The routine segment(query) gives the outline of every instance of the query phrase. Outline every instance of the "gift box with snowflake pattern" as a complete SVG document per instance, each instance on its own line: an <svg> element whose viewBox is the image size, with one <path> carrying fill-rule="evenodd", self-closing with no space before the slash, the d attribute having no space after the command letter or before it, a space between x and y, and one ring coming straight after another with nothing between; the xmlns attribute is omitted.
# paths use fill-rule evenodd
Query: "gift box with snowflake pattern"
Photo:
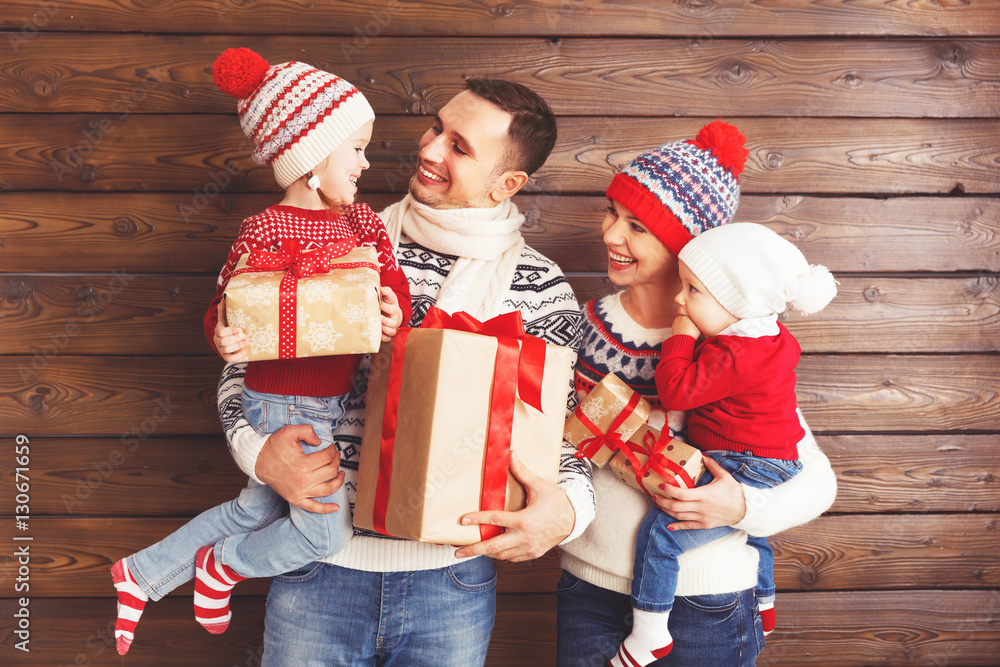
<svg viewBox="0 0 1000 667"><path fill-rule="evenodd" d="M607 445L617 439L626 440L647 421L652 407L619 378L611 373L602 379L579 405L574 413L566 420L564 428L564 439L578 448L599 467L603 467L615 454L615 450Z"/></svg>
<svg viewBox="0 0 1000 667"><path fill-rule="evenodd" d="M272 359L369 353L379 351L381 333L378 261L376 250L370 247L357 247L346 254L332 259L330 273L317 273L292 281L294 293L281 306L280 287L287 271L240 271L247 268L247 255L241 257L224 293L228 325L242 328L249 341L247 361L256 361Z"/></svg>

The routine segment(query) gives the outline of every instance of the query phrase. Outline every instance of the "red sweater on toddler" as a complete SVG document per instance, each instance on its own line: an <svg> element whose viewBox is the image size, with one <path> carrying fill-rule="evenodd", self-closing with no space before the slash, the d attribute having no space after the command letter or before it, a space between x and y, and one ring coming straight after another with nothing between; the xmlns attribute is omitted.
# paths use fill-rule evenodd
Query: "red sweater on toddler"
<svg viewBox="0 0 1000 667"><path fill-rule="evenodd" d="M310 210L278 204L244 220L217 282L217 294L210 305L204 319L205 334L214 348L214 333L218 318L217 306L240 257L256 248L275 253L282 241L298 239L305 250L311 250L356 235L360 246L375 247L378 255L381 285L390 287L398 298L405 326L412 313L408 283L399 266L382 222L367 204L356 203L348 207L343 215L327 210ZM351 380L360 363L361 355L341 355L248 362L244 384L252 390L266 393L307 396L338 396L351 390Z"/></svg>
<svg viewBox="0 0 1000 667"><path fill-rule="evenodd" d="M736 452L749 452L755 456L788 460L798 460L797 443L805 436L796 412L795 371L800 355L800 345L780 322L777 335L757 337L719 335L708 338L696 348L696 339L685 335L672 336L662 343L660 362L655 373L656 387L661 401L667 410L691 410L687 423L688 440L703 450L726 450Z"/></svg>

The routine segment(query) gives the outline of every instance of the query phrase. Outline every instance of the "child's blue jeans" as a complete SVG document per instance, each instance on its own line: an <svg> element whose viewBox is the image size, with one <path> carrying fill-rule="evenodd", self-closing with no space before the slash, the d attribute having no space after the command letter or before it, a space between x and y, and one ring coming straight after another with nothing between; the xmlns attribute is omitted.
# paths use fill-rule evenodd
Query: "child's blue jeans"
<svg viewBox="0 0 1000 667"><path fill-rule="evenodd" d="M641 522L637 539L632 585L632 604L634 608L652 612L666 612L672 609L678 575L678 556L682 553L720 538L736 530L731 526L703 529L669 531L668 526L677 520L654 506ZM757 488L771 488L790 479L801 470L801 463L794 461L757 457L750 454L716 450L702 452L714 459L739 482ZM756 592L757 599L766 599L774 595L773 565L774 561L773 551L765 538L749 536L746 542L756 548L760 554ZM714 478L707 471L695 486L703 486Z"/></svg>
<svg viewBox="0 0 1000 667"><path fill-rule="evenodd" d="M243 577L270 577L290 571L339 551L353 533L350 509L344 486L332 495L316 500L338 503L340 510L327 514L312 513L288 504L269 487L251 480L238 498L205 511L159 542L129 557L126 563L141 588L155 601L195 576L194 559L198 548L215 544L215 560L226 564ZM346 396L314 397L267 394L243 388L244 416L261 435L267 435L289 424L308 424L312 426L322 443L316 447L301 443L307 454L324 449L333 443L333 431L344 414L343 401Z"/></svg>

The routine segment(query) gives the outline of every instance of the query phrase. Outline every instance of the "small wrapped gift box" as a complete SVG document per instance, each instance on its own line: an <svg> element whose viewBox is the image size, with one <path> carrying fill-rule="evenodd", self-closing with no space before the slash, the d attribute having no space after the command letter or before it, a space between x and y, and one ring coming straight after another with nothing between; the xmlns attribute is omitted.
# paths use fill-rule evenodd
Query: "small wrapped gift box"
<svg viewBox="0 0 1000 667"><path fill-rule="evenodd" d="M683 488L693 488L705 470L702 453L698 449L671 437L662 437L659 431L644 424L630 438L610 462L609 467L626 483L650 495L664 495L659 485L666 484Z"/></svg>
<svg viewBox="0 0 1000 667"><path fill-rule="evenodd" d="M500 533L498 526L460 525L462 515L481 510L520 510L526 503L525 489L509 474L509 457L512 450L532 472L552 482L557 482L573 351L524 334L519 311L481 323L461 312L453 316L431 307L420 329L404 328L372 358L368 384L366 421L360 455L353 524L357 527L413 540L455 545L472 544Z"/></svg>
<svg viewBox="0 0 1000 667"><path fill-rule="evenodd" d="M580 449L578 456L589 458L599 467L603 467L614 455L618 447L646 422L650 414L651 406L614 374L609 374L600 381L565 422L563 439Z"/></svg>
<svg viewBox="0 0 1000 667"><path fill-rule="evenodd" d="M228 325L241 327L248 339L247 361L376 352L379 348L381 336L378 258L374 247L356 247L354 238L311 251L301 251L297 241L284 241L277 254L257 250L241 257L224 292Z"/></svg>

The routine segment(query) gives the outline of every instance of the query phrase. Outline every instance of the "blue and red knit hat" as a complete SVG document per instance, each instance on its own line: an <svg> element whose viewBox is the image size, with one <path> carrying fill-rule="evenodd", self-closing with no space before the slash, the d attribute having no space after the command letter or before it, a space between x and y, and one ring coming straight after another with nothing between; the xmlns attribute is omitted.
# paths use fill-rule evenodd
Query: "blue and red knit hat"
<svg viewBox="0 0 1000 667"><path fill-rule="evenodd" d="M739 175L743 169L749 152L745 147L745 138L735 127L718 119L703 127L695 139L665 144L637 157L621 172L616 175L607 190L607 197L616 200L627 208L675 255L692 239L703 231L731 222L739 202Z"/></svg>

